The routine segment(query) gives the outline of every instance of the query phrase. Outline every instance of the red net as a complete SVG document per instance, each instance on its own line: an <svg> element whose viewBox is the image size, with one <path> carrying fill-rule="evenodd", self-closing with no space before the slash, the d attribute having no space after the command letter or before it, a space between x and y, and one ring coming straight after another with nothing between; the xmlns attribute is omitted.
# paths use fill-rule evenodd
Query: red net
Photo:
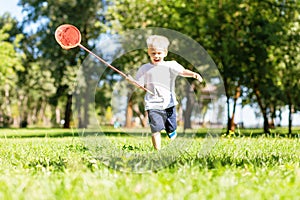
<svg viewBox="0 0 300 200"><path fill-rule="evenodd" d="M55 32L55 36L56 40L62 47L62 48L67 49L73 48L79 45L81 41L81 36L80 32L75 26L67 24L65 24L58 27Z"/></svg>

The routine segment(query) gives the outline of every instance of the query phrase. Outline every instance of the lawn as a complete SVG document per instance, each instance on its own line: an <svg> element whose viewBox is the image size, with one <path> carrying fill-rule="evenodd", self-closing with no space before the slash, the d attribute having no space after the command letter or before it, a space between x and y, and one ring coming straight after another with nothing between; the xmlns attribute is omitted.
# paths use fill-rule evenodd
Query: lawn
<svg viewBox="0 0 300 200"><path fill-rule="evenodd" d="M115 134L116 130L110 132L109 136L102 136L103 139L79 137L72 130L68 131L57 129L46 130L42 129L10 130L0 129L1 138L0 143L0 199L232 199L299 199L300 193L300 140L296 137L264 136L256 137L234 136L222 136L210 139L203 137L178 137L173 143L164 137L163 142L165 149L162 153L153 152L150 136L140 137L131 135ZM136 155L151 158L144 162ZM152 165L156 162L164 164L158 165ZM170 160L162 162L166 158ZM179 146L182 150L178 150Z"/></svg>

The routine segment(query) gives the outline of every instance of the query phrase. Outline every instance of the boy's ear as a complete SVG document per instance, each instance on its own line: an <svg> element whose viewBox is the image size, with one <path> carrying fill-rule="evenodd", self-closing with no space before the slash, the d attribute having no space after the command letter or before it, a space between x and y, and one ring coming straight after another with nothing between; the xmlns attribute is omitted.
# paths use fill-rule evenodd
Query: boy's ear
<svg viewBox="0 0 300 200"><path fill-rule="evenodd" d="M168 50L164 50L165 54L166 57L168 53Z"/></svg>

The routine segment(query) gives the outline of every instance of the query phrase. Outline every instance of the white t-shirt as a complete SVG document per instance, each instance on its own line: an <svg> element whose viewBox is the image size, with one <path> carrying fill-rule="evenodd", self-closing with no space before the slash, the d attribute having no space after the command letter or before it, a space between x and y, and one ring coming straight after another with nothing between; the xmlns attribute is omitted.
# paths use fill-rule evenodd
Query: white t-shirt
<svg viewBox="0 0 300 200"><path fill-rule="evenodd" d="M151 93L146 93L144 100L145 100L145 110L153 109L157 109L161 110L177 105L178 103L176 99L175 88L175 80L178 75L184 71L184 67L175 61L164 61L158 65L154 65L150 63L145 64L140 67L136 75L136 80L140 85L144 86L155 94L154 97Z"/></svg>

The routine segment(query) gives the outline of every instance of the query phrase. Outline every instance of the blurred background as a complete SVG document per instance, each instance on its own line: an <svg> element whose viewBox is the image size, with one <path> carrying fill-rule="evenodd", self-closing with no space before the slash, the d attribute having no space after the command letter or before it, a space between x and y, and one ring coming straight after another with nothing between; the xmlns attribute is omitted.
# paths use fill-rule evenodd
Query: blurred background
<svg viewBox="0 0 300 200"><path fill-rule="evenodd" d="M234 131L236 127L263 128L266 133L272 128L284 126L289 128L290 134L294 126L300 126L300 101L299 97L300 73L300 14L300 1L294 0L213 0L209 1L199 0L162 0L158 1L124 0L118 1L102 0L48 0L14 0L8 1L0 0L0 127L58 127L69 128L75 125L81 128L87 128L92 110L97 115L100 125L121 126L129 128L146 126L147 114L143 109L142 91L136 91L130 97L122 96L118 98L126 103L117 110L112 108L114 88L121 78L115 72L108 69L97 80L98 84L94 92L94 109L87 106L91 102L82 102L74 101L76 78L80 67L88 53L78 48L67 51L60 48L54 38L54 32L59 25L66 23L72 24L80 29L82 36L82 44L90 49L94 49L101 39L135 29L154 27L171 29L186 35L200 44L208 53L215 63L223 79L222 84L225 90L224 98L226 103L221 113L226 120L225 125L228 131ZM214 123L206 117L211 109L211 96L219 89L209 84L200 85L193 80L188 80L187 84L180 85L176 92L183 94L178 107L179 113L179 124L185 128L204 127ZM137 67L148 61L145 50L136 50L128 53L120 58L111 61L113 65L124 71L130 71L133 65ZM170 54L168 59L175 59L187 68L194 69L196 68L178 55ZM87 89L89 78L85 78L81 86L83 91ZM188 95L192 88L193 95ZM72 116L75 111L78 117Z"/></svg>

